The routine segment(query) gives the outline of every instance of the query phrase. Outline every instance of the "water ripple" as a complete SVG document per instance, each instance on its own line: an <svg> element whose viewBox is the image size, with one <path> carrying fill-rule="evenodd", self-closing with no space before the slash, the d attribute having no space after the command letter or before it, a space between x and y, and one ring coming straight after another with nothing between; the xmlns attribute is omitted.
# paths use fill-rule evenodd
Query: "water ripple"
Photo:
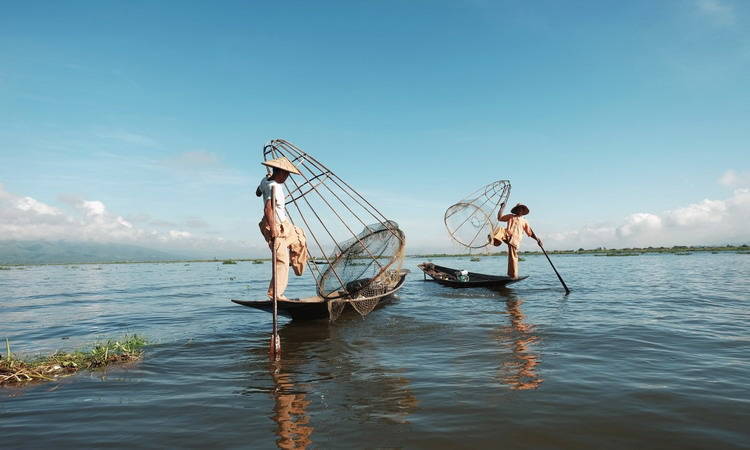
<svg viewBox="0 0 750 450"><path fill-rule="evenodd" d="M270 316L229 303L228 298L265 298L269 265L204 263L34 267L0 272L0 338L8 337L15 352L28 354L86 347L95 341L130 333L146 334L152 341L143 360L131 366L84 373L55 383L0 390L0 428L7 448L70 447L184 447L291 448L405 447L410 448L470 448L506 446L512 448L747 448L750 415L748 347L750 340L750 257L728 254L695 254L687 256L657 255L617 258L572 255L553 258L573 292L566 297L544 257L527 256L521 270L531 278L504 290L453 290L422 280L414 259L407 260L412 273L398 300L363 319L354 314L335 322L281 322L282 359L268 360ZM479 262L464 258L440 259L442 265L489 273L502 272L503 260L485 257ZM310 274L290 281L291 296L310 294Z"/></svg>

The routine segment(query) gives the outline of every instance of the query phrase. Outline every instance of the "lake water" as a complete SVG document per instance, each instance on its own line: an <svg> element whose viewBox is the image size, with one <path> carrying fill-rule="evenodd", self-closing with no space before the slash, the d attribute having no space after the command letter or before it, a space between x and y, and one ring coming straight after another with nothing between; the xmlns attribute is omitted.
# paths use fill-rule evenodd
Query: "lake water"
<svg viewBox="0 0 750 450"><path fill-rule="evenodd" d="M422 259L408 258L404 266L413 270L397 300L362 319L357 315L344 316L335 323L281 321L282 359L272 364L267 354L271 315L230 303L229 298L260 299L264 297L271 265L199 263L39 266L0 271L0 339L9 338L16 353L32 354L88 347L97 340L137 332L152 341L140 363L20 388L0 388L0 435L3 448L120 447L309 448L624 448L750 448L750 255L696 253L689 255L646 255L626 257L556 256L552 259L573 292L567 297L544 256L526 256L520 271L531 277L499 293L485 289L455 290L425 281L416 266ZM503 273L504 257L486 258L474 263L465 258L434 258L437 264L489 273ZM311 295L309 277L291 280L289 296Z"/></svg>

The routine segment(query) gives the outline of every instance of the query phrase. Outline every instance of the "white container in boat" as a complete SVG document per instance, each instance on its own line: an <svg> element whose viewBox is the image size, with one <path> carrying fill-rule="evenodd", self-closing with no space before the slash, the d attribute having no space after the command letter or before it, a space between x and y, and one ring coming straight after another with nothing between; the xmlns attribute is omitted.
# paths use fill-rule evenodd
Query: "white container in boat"
<svg viewBox="0 0 750 450"><path fill-rule="evenodd" d="M456 271L456 276L458 280L459 281L464 282L469 281L468 271L466 270L458 270L460 271Z"/></svg>

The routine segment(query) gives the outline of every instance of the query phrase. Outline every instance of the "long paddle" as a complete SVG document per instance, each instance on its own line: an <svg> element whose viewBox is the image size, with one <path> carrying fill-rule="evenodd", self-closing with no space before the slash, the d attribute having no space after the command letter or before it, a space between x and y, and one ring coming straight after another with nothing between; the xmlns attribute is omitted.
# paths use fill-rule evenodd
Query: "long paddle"
<svg viewBox="0 0 750 450"><path fill-rule="evenodd" d="M545 250L539 242L537 241L544 254L552 267L558 278L562 284L565 289L567 296L570 292L570 291L552 262Z"/></svg>
<svg viewBox="0 0 750 450"><path fill-rule="evenodd" d="M277 307L278 297L277 293L278 283L276 269L277 254L276 241L277 237L272 237L271 241L272 243L272 269L273 291L273 327L269 353L272 358L278 360L281 352L281 345L278 333L277 312ZM273 207L275 208L275 193L272 191L271 199Z"/></svg>
<svg viewBox="0 0 750 450"><path fill-rule="evenodd" d="M277 254L276 245L276 238L272 238L272 246L273 244L272 253L273 262L272 268L273 290L273 327L269 350L270 356L274 359L278 359L281 349L280 339L278 335L277 314L277 288L278 284L276 270L276 258Z"/></svg>

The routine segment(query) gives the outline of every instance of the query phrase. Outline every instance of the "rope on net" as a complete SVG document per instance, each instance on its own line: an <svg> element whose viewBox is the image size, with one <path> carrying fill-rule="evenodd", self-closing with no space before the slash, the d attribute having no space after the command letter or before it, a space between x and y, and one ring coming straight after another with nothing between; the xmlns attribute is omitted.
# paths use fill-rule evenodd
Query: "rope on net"
<svg viewBox="0 0 750 450"><path fill-rule="evenodd" d="M397 223L389 220L366 199L332 171L316 159L288 141L277 139L265 144L263 151L265 160L286 157L299 169L301 175L292 175L287 180L287 212L291 223L302 227L308 237L308 249L311 257L306 264L316 280L317 294L327 301L330 321L336 320L348 303L363 317L374 309L380 298L395 291L401 278L401 269L404 257L405 237Z"/></svg>
<svg viewBox="0 0 750 450"><path fill-rule="evenodd" d="M489 238L495 226L495 215L502 202L507 204L512 186L508 180L499 180L481 187L447 209L444 218L445 225L452 239L458 243L470 249L480 249L486 247L491 243Z"/></svg>

